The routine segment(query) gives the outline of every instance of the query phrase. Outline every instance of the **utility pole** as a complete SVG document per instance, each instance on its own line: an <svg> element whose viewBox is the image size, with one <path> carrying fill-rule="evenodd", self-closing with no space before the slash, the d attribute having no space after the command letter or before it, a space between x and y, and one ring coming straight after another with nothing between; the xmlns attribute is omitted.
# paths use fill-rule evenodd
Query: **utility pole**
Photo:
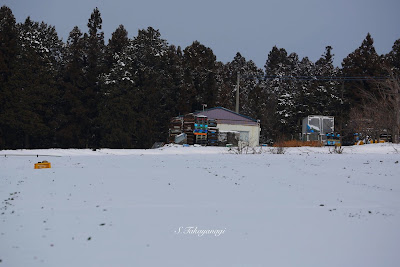
<svg viewBox="0 0 400 267"><path fill-rule="evenodd" d="M240 77L240 73L238 70L237 74L237 78L236 93L236 101L235 112L238 113L239 113L239 89Z"/></svg>

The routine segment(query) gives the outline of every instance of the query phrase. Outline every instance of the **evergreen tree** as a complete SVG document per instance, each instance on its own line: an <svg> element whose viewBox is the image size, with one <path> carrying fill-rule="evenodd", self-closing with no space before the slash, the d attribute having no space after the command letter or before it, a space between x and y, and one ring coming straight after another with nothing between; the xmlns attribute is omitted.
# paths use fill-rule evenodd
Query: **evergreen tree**
<svg viewBox="0 0 400 267"><path fill-rule="evenodd" d="M12 72L13 64L15 62L18 51L17 52L18 36L18 30L17 30L15 18L11 10L5 6L0 7L0 82L2 85L8 82L8 79Z"/></svg>
<svg viewBox="0 0 400 267"><path fill-rule="evenodd" d="M393 67L395 71L400 72L400 39L399 39L395 41L391 51L386 55L386 63Z"/></svg>
<svg viewBox="0 0 400 267"><path fill-rule="evenodd" d="M166 40L162 39L159 31L149 27L145 30L139 30L138 35L132 42L133 46L132 59L133 68L136 73L135 81L142 106L140 108L140 113L137 130L138 140L139 147L150 147L156 141L162 141L167 139L167 125L169 118L165 118L166 101L168 93L164 84L166 74L163 67L168 54L168 44Z"/></svg>
<svg viewBox="0 0 400 267"><path fill-rule="evenodd" d="M343 61L342 66L342 72L345 77L371 77L371 80L347 81L343 84L344 87L343 92L344 100L345 100L342 111L344 113L341 115L342 125L348 124L354 122L355 117L354 114L364 114L369 113L368 117L373 117L374 110L368 111L364 108L369 106L372 99L380 99L381 96L378 89L376 82L373 80L375 76L380 76L384 75L382 64L382 58L377 54L373 45L373 39L369 33L363 41L360 47L346 57Z"/></svg>
<svg viewBox="0 0 400 267"><path fill-rule="evenodd" d="M109 38L108 44L106 48L106 63L107 69L110 69L111 67L115 62L123 51L128 46L129 42L128 33L123 25L120 25L112 34L112 36L110 40Z"/></svg>
<svg viewBox="0 0 400 267"><path fill-rule="evenodd" d="M263 123L262 132L264 139L272 139L280 138L282 134L282 127L280 119L280 114L278 113L279 103L280 103L279 96L281 96L283 91L283 82L282 77L286 76L288 63L287 54L286 50L282 48L280 49L274 46L270 52L269 52L265 66L265 73L267 78L265 82L265 94L268 100L268 105L265 111L263 118L269 118L267 119L262 119L261 122Z"/></svg>
<svg viewBox="0 0 400 267"><path fill-rule="evenodd" d="M118 88L124 88L130 96L131 106L131 111L137 115L132 118L133 137L132 146L140 148L148 148L156 141L163 141L167 139L168 127L168 123L175 105L172 98L174 91L174 84L179 85L179 72L174 74L174 66L168 65L179 59L174 47L169 47L167 42L161 38L159 31L150 27L143 30L139 30L138 34L122 51L122 53L116 56L117 59L110 71L105 77L106 88L111 89L115 92L118 92ZM175 79L172 75L176 75Z"/></svg>
<svg viewBox="0 0 400 267"><path fill-rule="evenodd" d="M0 9L0 149L8 147L8 148L12 147L9 141L12 141L14 132L10 125L8 114L10 106L10 103L13 97L13 93L12 86L8 83L15 70L18 51L18 37L19 37L15 19L11 9L3 5Z"/></svg>
<svg viewBox="0 0 400 267"><path fill-rule="evenodd" d="M235 103L234 94L235 86L233 80L234 78L233 73L229 72L228 65L230 63L224 64L221 62L216 62L216 74L217 90L217 95L216 106L224 107L231 110L235 110Z"/></svg>
<svg viewBox="0 0 400 267"><path fill-rule="evenodd" d="M99 74L102 73L104 65L104 52L105 48L104 41L104 33L100 31L102 28L102 21L100 11L96 7L91 15L87 25L88 29L89 29L88 34L85 34L86 47L87 51L87 74L89 86L94 86L98 82ZM94 88L94 92L98 91L99 88Z"/></svg>
<svg viewBox="0 0 400 267"><path fill-rule="evenodd" d="M376 52L373 44L373 40L369 32L366 37L363 41L360 47L350 54L344 59L342 64L343 68L343 75L349 77L371 77L380 76L382 73L382 62L380 57ZM365 92L372 94L376 93L375 87L372 81L362 81L346 82L346 88L345 97L350 100L350 105L361 105L364 93Z"/></svg>
<svg viewBox="0 0 400 267"><path fill-rule="evenodd" d="M284 71L286 67L289 63L288 60L288 56L286 50L283 48L280 49L275 46L274 46L268 55L268 57L265 66L265 71L267 76L281 76L285 74Z"/></svg>
<svg viewBox="0 0 400 267"><path fill-rule="evenodd" d="M343 84L337 80L335 80L340 74L339 69L333 66L333 60L334 56L331 51L332 51L332 46L327 46L324 53L321 57L316 63L316 75L324 79L316 82L316 99L318 99L317 106L316 114L320 114L324 115L335 116L335 121L339 129L343 127L344 120L344 116L343 111L346 104L343 95L344 93L343 88Z"/></svg>
<svg viewBox="0 0 400 267"><path fill-rule="evenodd" d="M299 132L299 117L296 104L299 96L298 83L294 78L299 76L299 60L296 53L292 53L288 56L285 49L279 49L274 46L269 55L265 66L268 79L267 83L267 87L275 96L276 101L270 101L276 103L275 107L277 123L276 127L277 131L277 135L283 135L287 137L293 137Z"/></svg>
<svg viewBox="0 0 400 267"><path fill-rule="evenodd" d="M10 88L12 91L12 96L7 102L8 106L7 117L9 121L8 126L14 130L14 134L13 147L39 147L54 146L54 142L53 138L57 127L56 116L58 109L57 103L59 98L57 79L59 75L61 60L60 56L62 52L62 44L57 35L55 28L44 23L34 22L28 17L23 24L18 24L19 37L18 48L18 55L14 72L9 81Z"/></svg>
<svg viewBox="0 0 400 267"><path fill-rule="evenodd" d="M312 78L316 76L316 65L306 57L299 62L299 79L297 83L297 87L298 93L296 101L296 105L298 120L300 120L304 117L315 114L321 114L319 110L324 105L323 101L320 97L316 92L318 92L317 82Z"/></svg>
<svg viewBox="0 0 400 267"><path fill-rule="evenodd" d="M61 125L57 135L57 140L59 140L60 146L66 148L70 147L85 148L88 142L86 132L86 128L89 124L89 119L88 117L89 111L83 100L83 96L88 83L85 75L86 71L86 60L85 45L82 31L76 26L70 33L66 44L64 61L63 78L63 97L60 103L62 110L59 120Z"/></svg>
<svg viewBox="0 0 400 267"><path fill-rule="evenodd" d="M192 110L199 110L202 108L202 104L206 104L210 107L215 106L217 97L216 63L216 57L211 49L203 45L197 41L196 41L184 49L184 62L185 74L184 78L185 82L189 88L193 88L194 95L190 95L192 103Z"/></svg>
<svg viewBox="0 0 400 267"><path fill-rule="evenodd" d="M253 61L248 61L238 52L232 62L227 63L224 69L225 70L224 77L224 84L222 88L226 88L228 90L226 92L220 91L218 97L219 102L224 103L223 106L233 110L235 110L236 100L237 76L239 72L239 87L240 85L239 94L240 92L239 100L239 113L247 115L251 115L253 106L249 102L249 96L251 91L259 84L260 80L264 74L262 70L258 68Z"/></svg>
<svg viewBox="0 0 400 267"><path fill-rule="evenodd" d="M83 94L83 101L88 110L87 118L88 120L88 124L85 128L86 132L87 145L85 146L95 147L99 146L99 131L100 131L98 123L98 106L100 95L99 96L100 88L100 77L104 70L105 65L104 58L105 51L104 38L104 33L100 31L102 28L102 21L100 11L96 7L91 15L87 25L89 30L88 34L84 34L84 37L87 61L86 71L85 76L86 74L87 85Z"/></svg>
<svg viewBox="0 0 400 267"><path fill-rule="evenodd" d="M128 47L130 43L126 29L121 24L112 35L112 38L109 40L106 53L107 57L106 65L108 70L102 75L101 82L101 98L99 104L100 146L102 147L119 148L133 148L137 146L136 127L136 122L138 115L139 100L136 94L136 89L133 83L132 77L126 67L131 56L127 54Z"/></svg>
<svg viewBox="0 0 400 267"><path fill-rule="evenodd" d="M175 114L184 114L190 112L189 108L188 110L187 100L185 97L185 87L183 81L184 72L183 67L183 57L182 52L180 47L175 47L174 45L170 45L164 58L162 62L163 65L162 68L164 71L162 86L163 88L163 101L165 104L165 113L169 115L169 118L165 118L168 123L170 118L177 115Z"/></svg>

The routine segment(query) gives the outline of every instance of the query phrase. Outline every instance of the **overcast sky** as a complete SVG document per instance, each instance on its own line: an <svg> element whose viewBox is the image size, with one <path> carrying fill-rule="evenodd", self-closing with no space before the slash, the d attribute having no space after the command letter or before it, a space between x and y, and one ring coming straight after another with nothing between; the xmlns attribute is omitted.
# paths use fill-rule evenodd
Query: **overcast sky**
<svg viewBox="0 0 400 267"><path fill-rule="evenodd" d="M225 63L232 60L238 51L249 60L253 60L259 67L263 68L269 52L274 45L286 49L288 53L296 52L300 58L307 56L314 62L320 57L327 45L332 46L336 65L340 66L343 58L360 46L369 31L375 42L375 48L379 54L389 53L395 40L400 39L400 0L260 0L141 0L18 0L0 0L1 5L8 5L12 10L17 22L23 22L29 15L33 21L42 21L55 26L60 37L65 41L73 27L78 26L82 31L87 32L87 21L94 8L98 7L102 15L104 32L107 41L118 26L122 23L128 31L130 38L136 36L138 30L150 26L160 30L162 37L172 44L184 48L196 40L211 48L219 60Z"/></svg>

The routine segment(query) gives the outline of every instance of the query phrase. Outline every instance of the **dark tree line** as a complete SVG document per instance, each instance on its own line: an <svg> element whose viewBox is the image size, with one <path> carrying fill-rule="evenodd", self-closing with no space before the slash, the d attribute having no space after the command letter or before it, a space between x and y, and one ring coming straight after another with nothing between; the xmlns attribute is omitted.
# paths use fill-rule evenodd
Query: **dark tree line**
<svg viewBox="0 0 400 267"><path fill-rule="evenodd" d="M264 71L238 53L231 62L225 64L217 61L212 49L196 41L183 50L170 44L162 38L159 31L150 27L139 31L136 37L130 38L124 26L120 24L106 44L103 35L101 14L96 7L88 21L86 33L77 27L72 29L65 44L58 36L54 26L32 21L29 17L22 23L17 23L10 9L4 5L0 10L0 148L46 148L51 147L74 148L99 147L122 148L148 148L156 141L167 140L169 118L201 109L204 103L210 107L221 106L234 110L237 73L240 72L240 113L261 120L263 139L283 137L292 138L300 132L301 117L313 114L332 115L336 117L337 127L343 129L351 124L351 113L365 111L366 103L370 103L365 93L379 97L382 93L382 82L379 86L372 80L342 82L337 79L318 79L318 77L330 77L359 76L381 77L400 72L400 40L396 41L389 55L378 55L375 51L372 37L368 34L362 45L344 59L341 68L333 67L332 47L328 46L319 60L313 62L306 58L300 59L296 53L288 54L286 50L275 46L268 54Z"/></svg>

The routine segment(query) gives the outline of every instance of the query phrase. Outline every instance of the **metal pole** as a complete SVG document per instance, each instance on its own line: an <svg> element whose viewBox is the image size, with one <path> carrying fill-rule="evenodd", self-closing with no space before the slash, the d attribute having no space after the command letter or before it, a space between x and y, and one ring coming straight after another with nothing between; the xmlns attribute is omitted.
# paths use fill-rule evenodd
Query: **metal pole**
<svg viewBox="0 0 400 267"><path fill-rule="evenodd" d="M238 113L239 113L239 89L240 77L240 73L238 70L237 75L237 79L236 94L236 103L235 112Z"/></svg>

